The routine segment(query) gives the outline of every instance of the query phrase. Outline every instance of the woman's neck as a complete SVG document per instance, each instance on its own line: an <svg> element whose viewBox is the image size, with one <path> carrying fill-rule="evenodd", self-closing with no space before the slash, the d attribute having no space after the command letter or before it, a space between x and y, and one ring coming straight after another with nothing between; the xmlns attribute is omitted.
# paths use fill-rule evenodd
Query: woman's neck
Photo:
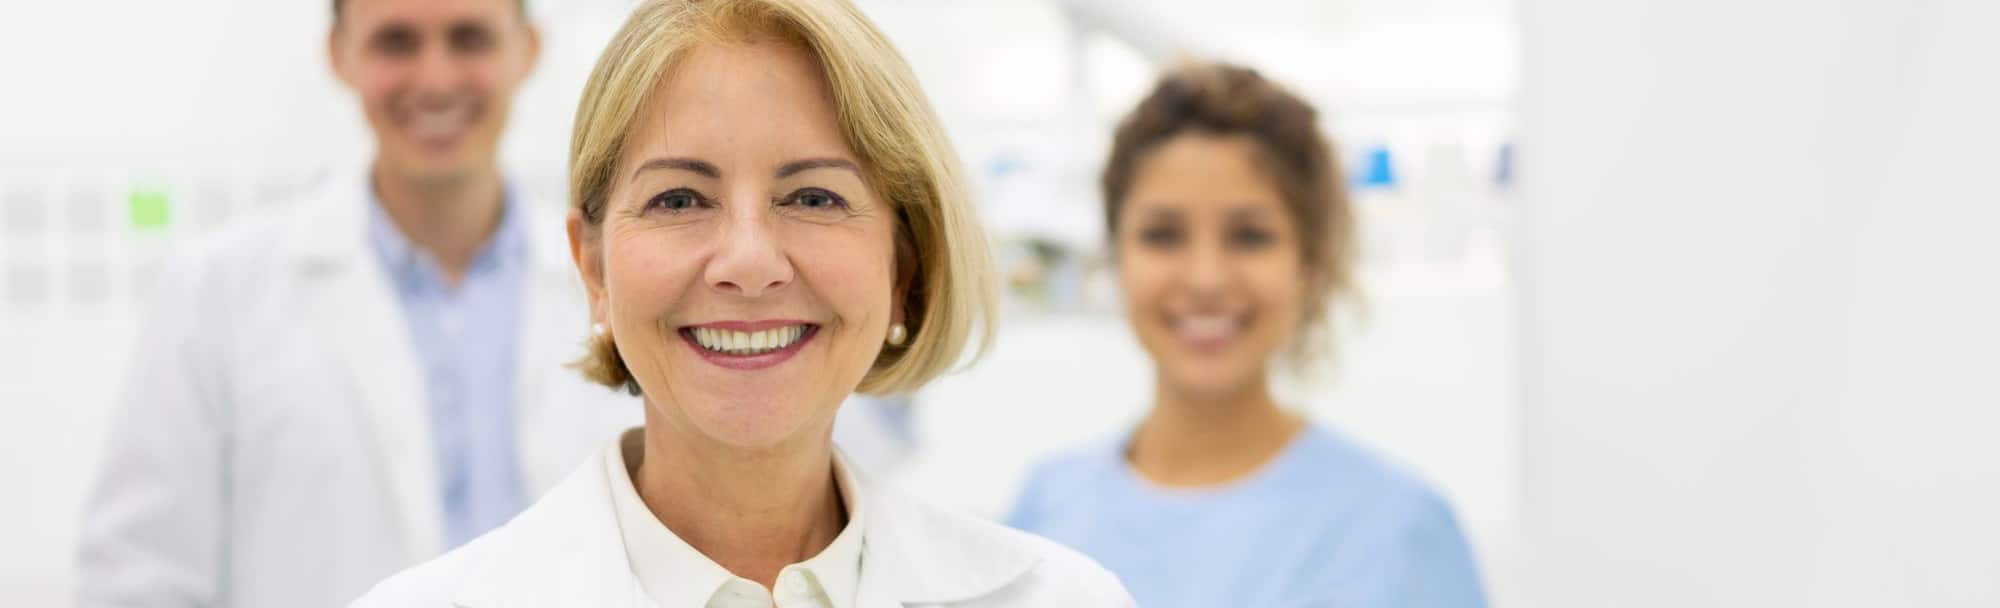
<svg viewBox="0 0 2000 608"><path fill-rule="evenodd" d="M1277 456L1304 427L1304 420L1279 408L1262 379L1233 390L1207 393L1182 390L1162 378L1156 381L1156 403L1134 435L1125 456L1145 479L1171 487L1203 487L1229 483L1254 473Z"/></svg>
<svg viewBox="0 0 2000 608"><path fill-rule="evenodd" d="M393 174L378 165L372 173L372 187L385 212L401 233L417 248L430 253L437 260L450 283L456 285L467 272L473 257L499 225L503 204L503 186L497 171L486 171L471 175L432 179L414 178Z"/></svg>
<svg viewBox="0 0 2000 608"><path fill-rule="evenodd" d="M758 453L748 453L690 437L694 433L680 433L658 422L649 409L641 460L632 477L638 493L653 515L679 538L732 573L771 588L782 568L807 560L827 547L846 525L847 515L833 476L830 438Z"/></svg>

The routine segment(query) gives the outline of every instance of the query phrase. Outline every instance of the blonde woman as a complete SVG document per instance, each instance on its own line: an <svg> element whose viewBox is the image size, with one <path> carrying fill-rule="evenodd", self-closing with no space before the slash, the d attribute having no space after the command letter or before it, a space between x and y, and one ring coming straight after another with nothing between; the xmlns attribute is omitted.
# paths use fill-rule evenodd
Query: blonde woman
<svg viewBox="0 0 2000 608"><path fill-rule="evenodd" d="M837 405L851 392L909 391L953 366L967 345L989 338L993 301L988 255L951 148L905 62L866 18L845 0L654 0L641 4L604 52L583 94L572 144L572 203L567 232L589 295L598 337L580 367L593 380L644 396L645 425L627 432L516 520L451 554L385 581L358 606L1122 606L1133 602L1112 576L1087 559L1045 540L937 509L873 484L848 466L829 440Z"/></svg>

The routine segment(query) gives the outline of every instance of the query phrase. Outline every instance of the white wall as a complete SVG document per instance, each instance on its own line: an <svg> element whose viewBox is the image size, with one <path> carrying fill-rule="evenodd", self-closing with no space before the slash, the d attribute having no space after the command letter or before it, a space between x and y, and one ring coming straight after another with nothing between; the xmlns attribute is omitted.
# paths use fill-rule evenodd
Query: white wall
<svg viewBox="0 0 2000 608"><path fill-rule="evenodd" d="M1981 0L1742 1L1738 0L1529 0L1524 3L1524 229L1520 234L1527 466L1525 516L1533 555L1535 606L2000 606L2000 373L2000 240L2000 185L1991 166L2000 137L1999 4Z"/></svg>

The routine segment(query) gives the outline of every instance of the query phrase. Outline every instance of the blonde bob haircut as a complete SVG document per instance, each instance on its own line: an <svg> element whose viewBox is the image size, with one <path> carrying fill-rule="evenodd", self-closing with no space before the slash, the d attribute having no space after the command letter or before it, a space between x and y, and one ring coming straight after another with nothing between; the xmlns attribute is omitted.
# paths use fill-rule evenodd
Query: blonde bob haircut
<svg viewBox="0 0 2000 608"><path fill-rule="evenodd" d="M951 369L972 345L975 360L991 342L996 303L989 250L969 198L969 189L954 149L909 66L881 32L847 0L648 0L639 5L605 49L586 84L576 116L571 148L571 202L593 231L601 229L617 166L623 160L627 134L635 129L653 91L689 50L700 45L776 40L796 45L815 54L829 88L846 144L858 155L865 179L895 210L897 279L907 290L899 305L910 337L901 347L885 345L860 384L858 392L880 394L911 391ZM599 337L576 367L593 381L637 393L639 389L609 338Z"/></svg>

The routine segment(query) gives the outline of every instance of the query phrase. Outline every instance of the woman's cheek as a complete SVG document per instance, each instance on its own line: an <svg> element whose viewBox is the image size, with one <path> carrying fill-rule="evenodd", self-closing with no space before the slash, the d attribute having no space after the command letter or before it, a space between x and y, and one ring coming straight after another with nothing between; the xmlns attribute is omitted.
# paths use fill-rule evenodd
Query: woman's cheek
<svg viewBox="0 0 2000 608"><path fill-rule="evenodd" d="M616 236L609 244L605 280L613 306L629 314L651 317L661 314L677 300L681 291L688 287L690 273L697 272L699 255L673 255L673 251L686 251L688 245L663 242L659 235L642 232L629 232Z"/></svg>
<svg viewBox="0 0 2000 608"><path fill-rule="evenodd" d="M1263 296L1260 308L1271 312L1268 333L1274 334L1280 342L1298 330L1298 321L1303 318L1303 281L1295 264L1273 264L1260 280L1262 287L1259 291Z"/></svg>

